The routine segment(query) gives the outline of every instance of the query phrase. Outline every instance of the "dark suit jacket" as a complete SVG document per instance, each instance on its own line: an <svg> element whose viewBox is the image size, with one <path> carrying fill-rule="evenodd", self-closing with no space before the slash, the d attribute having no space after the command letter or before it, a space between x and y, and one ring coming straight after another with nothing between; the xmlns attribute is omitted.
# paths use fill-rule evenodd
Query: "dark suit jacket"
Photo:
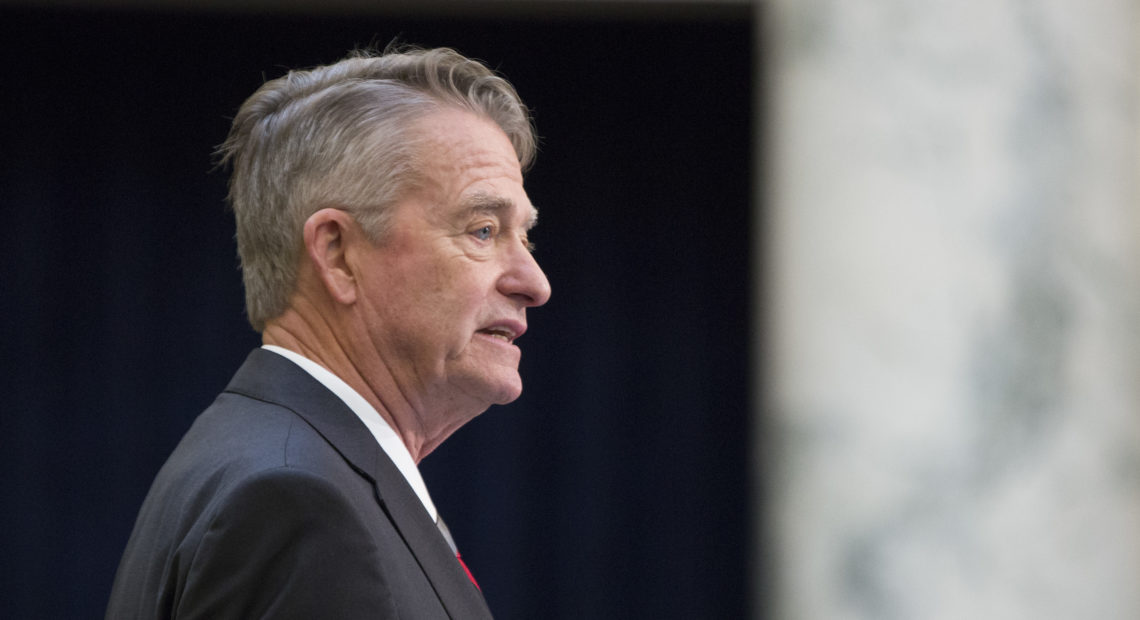
<svg viewBox="0 0 1140 620"><path fill-rule="evenodd" d="M491 616L479 591L470 581L416 495L361 421L343 402L294 363L268 350L255 349L217 400L201 414L160 471L144 503L115 578L106 618L273 618L338 619L342 618L487 619Z"/></svg>

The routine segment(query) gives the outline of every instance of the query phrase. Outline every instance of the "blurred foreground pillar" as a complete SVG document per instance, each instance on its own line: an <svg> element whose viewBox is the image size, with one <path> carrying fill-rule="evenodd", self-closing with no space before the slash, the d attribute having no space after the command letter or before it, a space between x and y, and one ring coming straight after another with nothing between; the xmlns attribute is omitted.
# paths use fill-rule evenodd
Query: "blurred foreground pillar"
<svg viewBox="0 0 1140 620"><path fill-rule="evenodd" d="M766 617L782 620L996 620L1085 618L1135 620L1140 617L1140 249L1137 4L1128 0L848 1L773 0L764 4L761 58L768 78L765 159L763 376L761 475L766 487Z"/></svg>

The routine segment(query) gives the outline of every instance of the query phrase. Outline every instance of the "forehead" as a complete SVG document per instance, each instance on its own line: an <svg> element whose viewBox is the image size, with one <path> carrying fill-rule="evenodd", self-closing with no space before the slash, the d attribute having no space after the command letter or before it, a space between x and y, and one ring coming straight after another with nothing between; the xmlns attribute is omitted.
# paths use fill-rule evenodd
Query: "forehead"
<svg viewBox="0 0 1140 620"><path fill-rule="evenodd" d="M466 111L448 108L427 115L419 121L417 129L422 140L420 169L426 188L440 205L453 212L494 214L500 217L516 216L528 223L538 215L522 187L522 174L516 152L504 132L491 121Z"/></svg>
<svg viewBox="0 0 1140 620"><path fill-rule="evenodd" d="M462 198L459 207L460 215L491 215L501 219L508 219L513 215L519 215L524 221L524 226L528 229L532 228L537 224L538 210L529 201L521 206L509 198L492 193L477 190Z"/></svg>

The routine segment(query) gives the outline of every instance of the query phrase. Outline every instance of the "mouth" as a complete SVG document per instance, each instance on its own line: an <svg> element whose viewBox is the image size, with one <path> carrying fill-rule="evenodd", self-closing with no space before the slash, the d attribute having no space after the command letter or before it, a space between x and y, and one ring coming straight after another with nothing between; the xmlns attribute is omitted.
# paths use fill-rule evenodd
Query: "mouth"
<svg viewBox="0 0 1140 620"><path fill-rule="evenodd" d="M522 335L526 328L520 325L508 324L497 324L478 330L478 333L483 334L502 341L509 344Z"/></svg>

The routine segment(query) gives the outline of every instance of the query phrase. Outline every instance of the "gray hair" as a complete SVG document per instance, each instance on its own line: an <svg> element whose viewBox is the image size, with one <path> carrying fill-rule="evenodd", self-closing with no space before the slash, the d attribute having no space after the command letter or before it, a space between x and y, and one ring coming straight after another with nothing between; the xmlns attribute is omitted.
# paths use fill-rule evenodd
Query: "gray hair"
<svg viewBox="0 0 1140 620"><path fill-rule="evenodd" d="M509 138L525 171L535 155L536 139L529 113L512 86L485 66L448 48L428 49L410 48L376 54L360 51L336 63L303 71L294 71L266 83L244 102L235 118L227 140L218 148L221 163L232 165L228 201L234 212L249 322L257 332L286 309L296 284L299 261L303 248L302 230L307 217L324 207L336 207L350 212L373 243L379 242L385 230L390 207L417 183L420 137L410 130L413 122L446 105L466 110L495 122Z"/></svg>

